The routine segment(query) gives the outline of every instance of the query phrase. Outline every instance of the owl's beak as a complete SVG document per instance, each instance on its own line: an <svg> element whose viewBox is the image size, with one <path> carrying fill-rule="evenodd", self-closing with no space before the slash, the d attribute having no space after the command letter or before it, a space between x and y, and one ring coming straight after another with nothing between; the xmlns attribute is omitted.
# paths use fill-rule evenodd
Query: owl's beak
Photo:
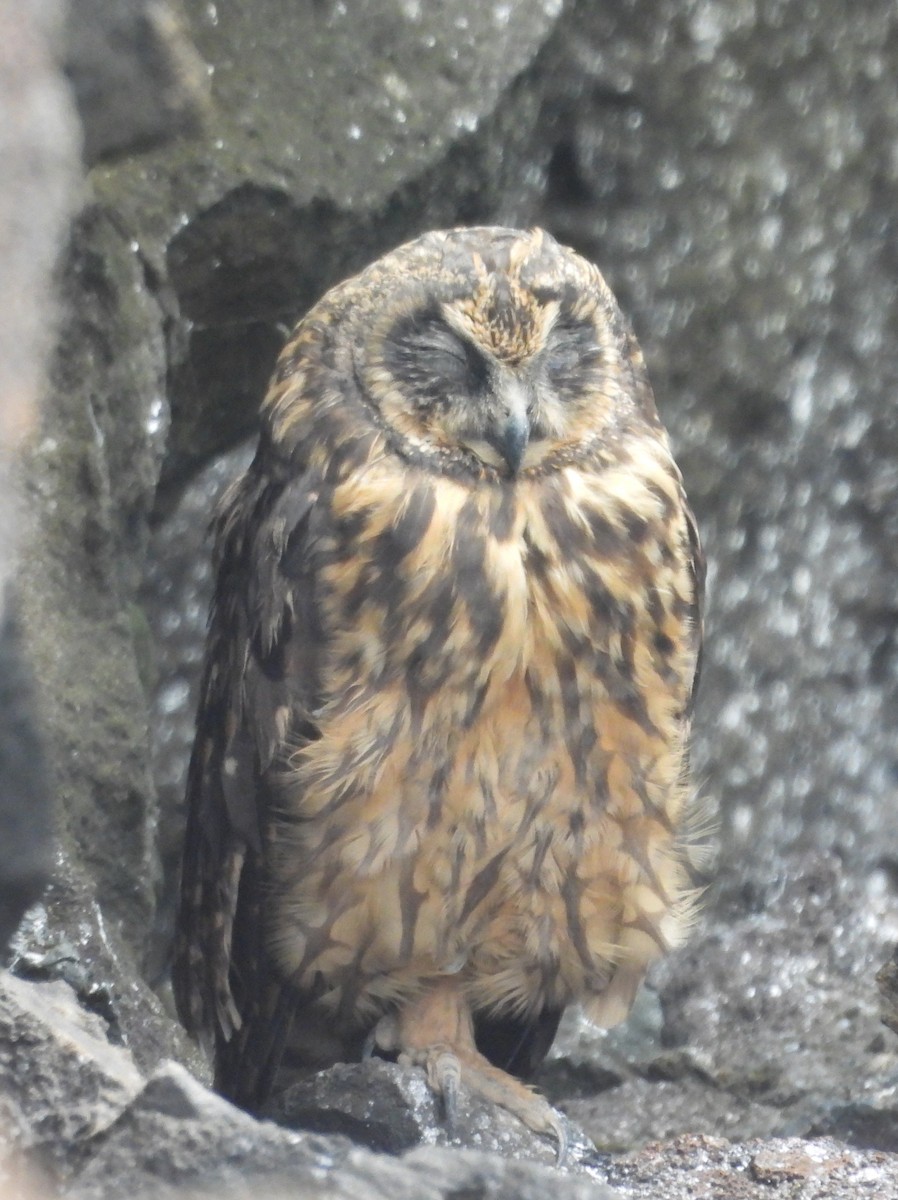
<svg viewBox="0 0 898 1200"><path fill-rule="evenodd" d="M499 454L507 465L511 474L517 474L523 461L530 434L530 421L528 411L528 396L525 388L518 380L507 380L502 390L502 398L504 402L497 424L497 428L488 435L486 440Z"/></svg>

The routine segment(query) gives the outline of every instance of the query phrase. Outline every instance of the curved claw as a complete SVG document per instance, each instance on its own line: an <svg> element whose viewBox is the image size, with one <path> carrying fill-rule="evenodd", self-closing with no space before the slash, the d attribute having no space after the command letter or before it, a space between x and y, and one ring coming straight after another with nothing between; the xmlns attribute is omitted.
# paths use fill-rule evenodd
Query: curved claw
<svg viewBox="0 0 898 1200"><path fill-rule="evenodd" d="M461 1063L453 1051L442 1049L427 1062L428 1083L433 1090L442 1096L446 1123L451 1132L456 1127L458 1111L458 1096L462 1073Z"/></svg>
<svg viewBox="0 0 898 1200"><path fill-rule="evenodd" d="M570 1147L568 1132L565 1123L553 1112L548 1124L546 1132L554 1137L556 1141L556 1159L555 1164L557 1168L564 1168L567 1164Z"/></svg>
<svg viewBox="0 0 898 1200"><path fill-rule="evenodd" d="M450 1133L454 1132L457 1126L458 1108L458 1071L452 1074L447 1075L443 1082L442 1093L446 1124Z"/></svg>

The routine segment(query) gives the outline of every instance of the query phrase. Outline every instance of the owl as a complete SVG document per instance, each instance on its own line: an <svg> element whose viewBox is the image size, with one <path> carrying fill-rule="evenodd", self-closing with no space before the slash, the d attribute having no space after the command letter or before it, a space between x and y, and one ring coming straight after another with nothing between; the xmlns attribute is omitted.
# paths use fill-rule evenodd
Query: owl
<svg viewBox="0 0 898 1200"><path fill-rule="evenodd" d="M687 745L700 646L703 567L699 541L635 339L597 269L539 229L471 228L425 234L329 292L300 322L281 354L263 409L256 459L225 496L215 520L217 576L187 798L188 816L173 985L186 1027L214 1046L218 1090L253 1111L264 1105L278 1073L310 1071L374 1051L420 1067L452 1116L464 1087L507 1108L532 1129L565 1143L557 1113L525 1083L548 1050L565 1007L576 1002L603 1027L624 1019L648 965L681 938L694 908L682 836L690 798Z"/></svg>

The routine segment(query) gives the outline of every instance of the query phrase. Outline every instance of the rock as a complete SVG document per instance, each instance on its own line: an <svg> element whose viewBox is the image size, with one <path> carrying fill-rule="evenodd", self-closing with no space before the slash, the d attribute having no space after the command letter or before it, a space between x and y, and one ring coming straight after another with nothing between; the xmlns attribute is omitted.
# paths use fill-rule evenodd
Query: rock
<svg viewBox="0 0 898 1200"><path fill-rule="evenodd" d="M382 1152L397 1154L423 1144L476 1148L509 1158L555 1163L557 1147L553 1139L535 1135L510 1113L460 1088L457 1118L450 1129L440 1104L427 1084L423 1072L373 1058L359 1064L340 1064L286 1088L268 1114L287 1127L348 1135L354 1142ZM595 1149L583 1133L568 1122L569 1145L566 1168L594 1165Z"/></svg>
<svg viewBox="0 0 898 1200"><path fill-rule="evenodd" d="M63 852L57 858L52 881L38 904L32 906L13 941L11 965L18 975L36 982L60 979L74 991L82 1008L102 1019L108 1041L129 1050L141 1071L150 1072L164 1057L178 1057L201 1079L210 1078L207 1061L147 983L132 950L98 904L92 884Z"/></svg>
<svg viewBox="0 0 898 1200"><path fill-rule="evenodd" d="M438 1180L444 1197L470 1196L474 1200L543 1200L548 1193L560 1200L623 1200L621 1193L592 1178L563 1176L547 1167L528 1161L509 1161L497 1155L469 1149L456 1150L434 1147L424 1147L404 1155L403 1164L413 1168L421 1180Z"/></svg>
<svg viewBox="0 0 898 1200"><path fill-rule="evenodd" d="M23 658L18 623L8 599L7 609L0 617L0 848L0 952L2 956L25 911L39 896L49 876L52 864L52 822L50 781L46 766L46 750L35 711L33 679Z"/></svg>
<svg viewBox="0 0 898 1200"><path fill-rule="evenodd" d="M96 895L113 929L136 947L144 942L151 917L157 872L154 843L155 794L148 768L149 710L137 659L142 626L135 598L147 536L147 521L157 474L163 424L165 366L160 313L125 239L106 213L90 207L79 217L62 271L61 292L64 313L45 406L44 431L30 455L27 489L34 522L19 580L25 649L40 687L40 698L65 850L95 881Z"/></svg>
<svg viewBox="0 0 898 1200"><path fill-rule="evenodd" d="M48 767L56 798L60 845L51 888L18 937L14 949L19 968L44 978L55 971L72 982L87 1004L100 1004L114 1031L144 1064L156 1064L161 1054L199 1061L147 985L159 870L156 793L149 767L150 741L149 691L154 681L152 639L138 597L149 534L149 520L166 427L163 314L126 239L106 210L90 205L80 214L59 273L63 312L45 407L43 435L32 446L28 461L27 495L33 524L18 577L24 652L38 684L36 697L46 741Z"/></svg>
<svg viewBox="0 0 898 1200"><path fill-rule="evenodd" d="M880 969L876 976L876 981L880 996L881 1016L882 1021L894 1032L898 1033L898 949Z"/></svg>
<svg viewBox="0 0 898 1200"><path fill-rule="evenodd" d="M83 155L88 165L129 152L146 149L184 133L197 133L207 104L208 76L206 67L185 34L176 12L165 0L70 0L65 40L64 70L71 83L84 132Z"/></svg>
<svg viewBox="0 0 898 1200"><path fill-rule="evenodd" d="M142 1197L170 1195L175 1187L192 1188L220 1195L231 1189L247 1189L237 1194L268 1195L267 1188L292 1175L313 1182L346 1158L351 1144L341 1139L327 1139L300 1135L257 1121L203 1088L179 1064L163 1063L107 1135L98 1141L64 1194L74 1200L111 1200L126 1193Z"/></svg>
<svg viewBox="0 0 898 1200"><path fill-rule="evenodd" d="M815 1137L828 1136L848 1145L864 1149L887 1151L894 1154L898 1151L898 1107L894 1082L882 1087L864 1086L862 1098L840 1105L835 1105L822 1117L813 1123L809 1131Z"/></svg>
<svg viewBox="0 0 898 1200"><path fill-rule="evenodd" d="M646 1200L695 1200L713 1197L730 1200L853 1200L863 1195L890 1196L898 1193L898 1157L883 1154L853 1150L830 1139L808 1141L797 1138L739 1144L713 1137L685 1136L665 1145L655 1144L615 1161L609 1169L609 1179L629 1196Z"/></svg>
<svg viewBox="0 0 898 1200"><path fill-rule="evenodd" d="M20 980L4 971L0 973L0 1110L3 1116L0 1143L0 1180L7 1160L14 1155L23 1155L51 1178L64 1175L88 1140L109 1127L139 1090L143 1081L130 1056L123 1049L108 1045L102 1020L80 1009L73 991L64 983L32 983Z"/></svg>
<svg viewBox="0 0 898 1200"><path fill-rule="evenodd" d="M437 1141L439 1120L434 1099L422 1073L376 1059L358 1064L340 1064L291 1086L279 1096L275 1107L270 1110L271 1118L291 1128L342 1134L372 1150L396 1155L429 1141Z"/></svg>
<svg viewBox="0 0 898 1200"><path fill-rule="evenodd" d="M126 1191L142 1200L161 1200L180 1193L244 1200L261 1195L276 1200L299 1194L312 1200L353 1200L360 1196L389 1200L451 1200L462 1195L473 1200L526 1200L549 1193L563 1200L683 1200L712 1195L734 1200L788 1200L800 1183L802 1200L854 1200L862 1188L886 1198L898 1183L898 1157L849 1149L830 1139L777 1139L738 1144L711 1137L685 1137L596 1165L589 1173L571 1177L535 1162L504 1158L477 1150L424 1146L395 1158L352 1147L346 1138L294 1132L250 1117L203 1089L179 1065L163 1064L112 1127L89 1148L80 1170L64 1187L64 1200L111 1200Z"/></svg>
<svg viewBox="0 0 898 1200"><path fill-rule="evenodd" d="M61 6L51 0L22 9L7 4L0 11L0 193L0 513L0 957L25 908L37 897L51 869L51 800L38 714L34 706L30 669L12 613L3 616L8 581L15 579L18 542L27 539L27 507L20 498L17 477L23 442L37 429L40 399L56 310L51 291L51 275L56 252L74 203L79 168L77 122L54 61L53 46L62 15Z"/></svg>
<svg viewBox="0 0 898 1200"><path fill-rule="evenodd" d="M781 1126L782 1118L777 1109L754 1102L751 1098L722 1090L708 1080L696 1079L683 1069L674 1079L632 1078L615 1088L592 1095L560 1099L559 1105L588 1135L603 1154L620 1154L651 1143L664 1142L683 1135L684 1130L694 1133L740 1139L744 1130L759 1135L769 1135Z"/></svg>
<svg viewBox="0 0 898 1200"><path fill-rule="evenodd" d="M551 1187L560 1200L613 1200L615 1193L591 1179L566 1178L534 1162L510 1162L483 1152L446 1152L429 1146L399 1160L355 1147L344 1137L295 1132L248 1116L202 1087L175 1063L163 1064L108 1133L97 1140L82 1169L63 1192L67 1200L112 1200L127 1191L143 1200L172 1195L174 1189L226 1198L296 1196L352 1200L360 1196L390 1200L446 1200L463 1195L474 1200L527 1200Z"/></svg>

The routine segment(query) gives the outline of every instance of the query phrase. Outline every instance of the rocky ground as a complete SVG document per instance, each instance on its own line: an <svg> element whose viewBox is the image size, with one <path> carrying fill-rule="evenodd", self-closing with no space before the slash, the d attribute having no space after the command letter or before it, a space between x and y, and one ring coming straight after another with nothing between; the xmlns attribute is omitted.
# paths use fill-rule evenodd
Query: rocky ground
<svg viewBox="0 0 898 1200"><path fill-rule="evenodd" d="M898 641L897 264L898 16L889 0L858 6L778 0L520 0L516 3L256 0L245 5L44 0L23 10L0 2L0 92L8 118L0 132L0 384L0 568L17 583L20 622L1 642L0 718L0 934L50 881L17 934L0 988L0 1194L31 1196L381 1196L732 1198L898 1197L898 1038L881 1020L876 975L898 941ZM578 1129L566 1172L555 1170L551 1147L476 1104L451 1138L419 1076L381 1063L339 1069L285 1099L279 1125L251 1120L206 1090L207 1066L173 1023L166 982L184 767L209 583L204 532L213 496L237 468L271 364L289 326L329 284L424 228L473 221L538 222L598 262L636 326L702 529L711 567L706 661L696 725L696 773L720 824L704 915L688 946L658 967L625 1028L603 1035L570 1014L539 1084ZM30 446L23 502L14 500L10 466L25 438ZM57 840L50 848L47 793L55 802Z"/></svg>

